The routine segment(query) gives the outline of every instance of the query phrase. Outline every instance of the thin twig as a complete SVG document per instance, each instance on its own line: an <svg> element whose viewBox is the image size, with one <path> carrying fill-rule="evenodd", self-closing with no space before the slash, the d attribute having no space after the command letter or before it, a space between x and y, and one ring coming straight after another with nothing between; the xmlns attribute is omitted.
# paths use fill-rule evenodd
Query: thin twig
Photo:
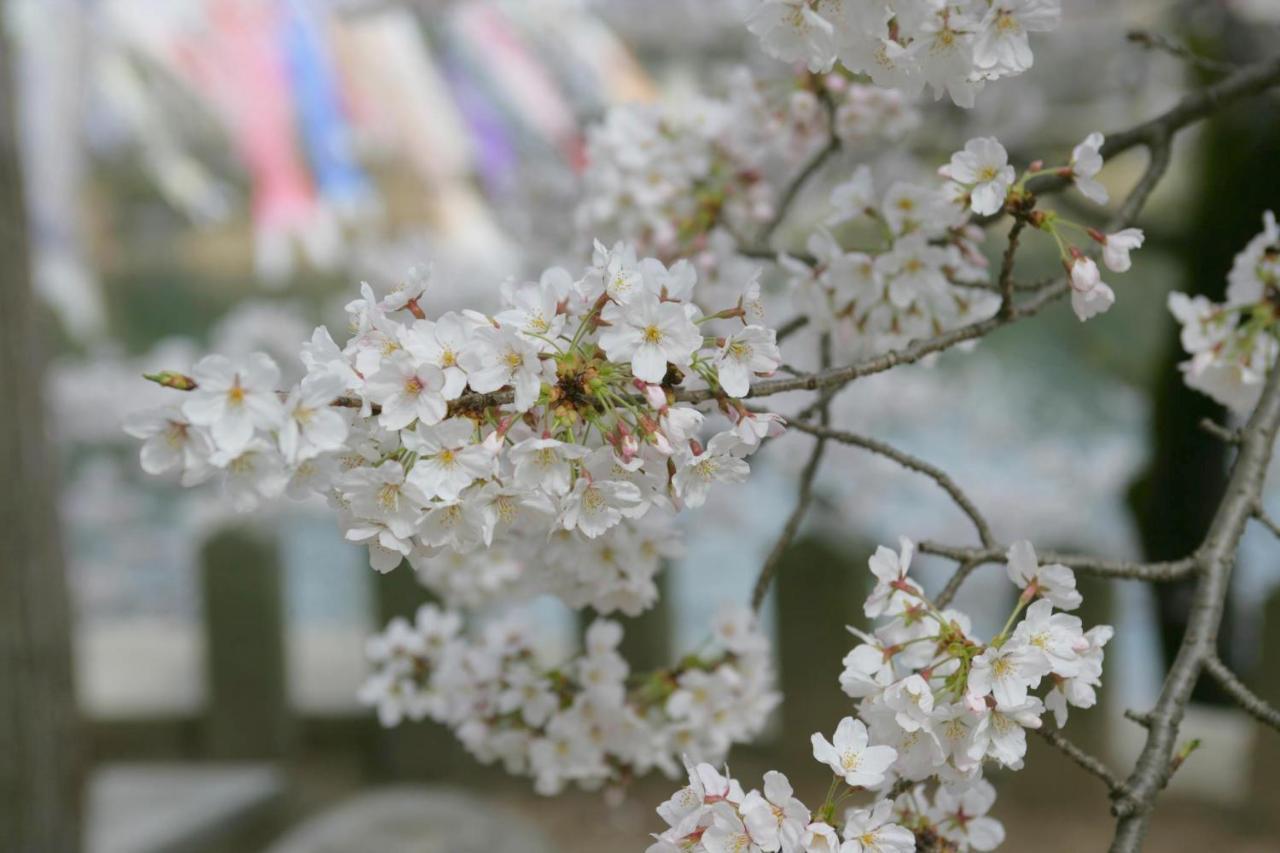
<svg viewBox="0 0 1280 853"><path fill-rule="evenodd" d="M1123 783L1101 760L1093 756L1071 741L1055 729L1043 725L1033 731L1060 751L1081 768L1102 780L1112 794L1123 790Z"/></svg>
<svg viewBox="0 0 1280 853"><path fill-rule="evenodd" d="M1003 254L1001 266L997 281L998 285L998 290L1001 296L1001 304L999 310L1000 316L1009 317L1014 313L1014 288L1013 271L1015 254L1018 248L1020 236L1028 221L1023 217L1017 216L1010 230L1006 248Z"/></svg>
<svg viewBox="0 0 1280 853"><path fill-rule="evenodd" d="M1204 664L1206 671L1243 710L1266 725L1280 731L1280 711L1265 700L1255 694L1244 684L1237 677L1216 654L1206 657Z"/></svg>
<svg viewBox="0 0 1280 853"><path fill-rule="evenodd" d="M1132 709L1124 709L1123 716L1127 719L1140 725L1145 728L1149 728L1151 724L1151 715L1147 712L1139 712Z"/></svg>
<svg viewBox="0 0 1280 853"><path fill-rule="evenodd" d="M1198 424L1200 429L1225 443L1233 445L1241 443L1241 435L1239 430L1226 427L1219 424L1215 421L1207 417L1200 420Z"/></svg>
<svg viewBox="0 0 1280 853"><path fill-rule="evenodd" d="M1196 560L1192 557L1172 561L1142 562L1105 559L1090 556L1046 551L1037 553L1042 564L1062 564L1082 574L1118 579L1140 580L1151 582L1169 582L1182 579L1190 575L1196 569ZM978 565L1005 562L1008 549L1008 545L996 544L981 548L955 547L924 540L917 545L920 551L954 560L959 563L974 563Z"/></svg>
<svg viewBox="0 0 1280 853"><path fill-rule="evenodd" d="M812 176L825 164L827 160L840 150L841 142L835 130L835 105L829 96L824 94L823 102L827 109L829 134L826 142L822 149L815 153L785 188L773 215L757 236L755 245L767 249L770 240L777 229L783 222L800 191Z"/></svg>
<svg viewBox="0 0 1280 853"><path fill-rule="evenodd" d="M979 561L961 561L935 600L935 606L940 609L944 609L949 605L971 573L983 564Z"/></svg>
<svg viewBox="0 0 1280 853"><path fill-rule="evenodd" d="M1127 39L1146 48L1163 51L1197 68L1210 73L1227 74L1240 70L1238 65L1209 58L1196 53L1187 46L1177 42L1165 35L1151 31L1136 29L1127 33Z"/></svg>
<svg viewBox="0 0 1280 853"><path fill-rule="evenodd" d="M806 315L798 315L783 323L776 328L776 342L780 343L787 338L804 328L809 324L809 317Z"/></svg>
<svg viewBox="0 0 1280 853"><path fill-rule="evenodd" d="M833 429L823 425L817 425L802 421L792 421L788 423L792 429L864 449L889 459L901 466L929 477L950 496L959 509L970 519L976 529L980 541L989 547L995 541L989 524L973 502L945 471L925 461L876 439L846 431Z"/></svg>
<svg viewBox="0 0 1280 853"><path fill-rule="evenodd" d="M1144 122L1107 136L1100 152L1104 160L1110 160L1119 154L1139 145L1150 145L1156 140L1171 137L1184 128L1235 102L1258 94L1280 82L1280 53L1269 59L1243 67L1216 83L1188 94L1170 109ZM1038 194L1059 190L1071 183L1069 179L1056 175L1050 175L1028 181L1028 189Z"/></svg>
<svg viewBox="0 0 1280 853"><path fill-rule="evenodd" d="M826 438L819 436L800 475L797 501L782 530L762 565L752 592L751 609L757 613L762 605L787 549L793 543L812 501L814 484L826 446ZM819 403L819 417L824 426L828 421L832 392L822 394ZM829 363L831 348L830 336L823 335L820 342L821 357L824 364Z"/></svg>
<svg viewBox="0 0 1280 853"><path fill-rule="evenodd" d="M1280 525L1268 514L1260 497L1253 510L1253 517L1266 527L1274 536L1280 537Z"/></svg>

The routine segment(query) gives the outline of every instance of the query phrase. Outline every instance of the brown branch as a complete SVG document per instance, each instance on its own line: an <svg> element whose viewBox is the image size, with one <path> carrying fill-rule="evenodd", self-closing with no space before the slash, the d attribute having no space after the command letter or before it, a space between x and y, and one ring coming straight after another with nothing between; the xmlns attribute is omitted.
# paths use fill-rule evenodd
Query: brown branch
<svg viewBox="0 0 1280 853"><path fill-rule="evenodd" d="M1237 677L1215 653L1205 659L1204 666L1206 671L1243 710L1267 726L1280 731L1280 711L1255 694L1244 684Z"/></svg>
<svg viewBox="0 0 1280 853"><path fill-rule="evenodd" d="M1043 725L1033 731L1064 754L1078 766L1102 780L1113 794L1123 790L1123 784L1111 770L1099 759L1093 756L1068 739L1057 730Z"/></svg>
<svg viewBox="0 0 1280 853"><path fill-rule="evenodd" d="M1017 216L1009 233L1007 245L1002 258L1002 264L997 280L1001 301L999 312L1000 316L1007 317L1012 315L1014 308L1014 290L1013 271L1015 254L1018 248L1020 235L1027 223L1025 217Z"/></svg>
<svg viewBox="0 0 1280 853"><path fill-rule="evenodd" d="M776 328L776 342L780 343L808 325L810 321L808 316L804 315L799 315L783 323Z"/></svg>
<svg viewBox="0 0 1280 853"><path fill-rule="evenodd" d="M753 611L759 611L786 552L794 540L813 500L813 488L825 449L827 438L818 436L810 456L801 472L796 504L786 521L781 532L762 565L753 589L750 603ZM819 400L819 416L823 425L828 423L832 393L824 393ZM820 343L821 356L823 364L828 364L830 359L831 343L829 335L823 334Z"/></svg>
<svg viewBox="0 0 1280 853"><path fill-rule="evenodd" d="M936 607L940 609L946 608L954 598L963 584L968 578L982 563L978 561L964 561L960 563L934 601Z"/></svg>
<svg viewBox="0 0 1280 853"><path fill-rule="evenodd" d="M1215 421L1207 417L1200 420L1198 424L1200 429L1223 442L1232 445L1239 444L1241 440L1240 430L1226 427L1219 424Z"/></svg>
<svg viewBox="0 0 1280 853"><path fill-rule="evenodd" d="M1272 58L1243 67L1216 83L1188 94L1171 108L1153 118L1127 129L1107 135L1100 152L1104 160L1110 160L1119 154L1139 145L1150 146L1160 140L1172 138L1178 131L1233 103L1258 94L1280 82L1280 53ZM1038 194L1059 190L1068 185L1071 180L1055 175L1029 180L1027 188Z"/></svg>
<svg viewBox="0 0 1280 853"><path fill-rule="evenodd" d="M1216 659L1216 645L1231 573L1241 536L1257 505L1280 424L1280 369L1271 369L1260 400L1243 431L1243 439L1225 493L1204 540L1194 556L1200 576L1193 594L1188 626L1150 717L1151 721L1145 745L1125 785L1125 791L1113 801L1113 813L1119 818L1111 853L1134 853L1141 845L1156 798L1170 777L1180 723L1193 689L1211 659Z"/></svg>
<svg viewBox="0 0 1280 853"><path fill-rule="evenodd" d="M1167 36L1157 32L1135 29L1127 33L1127 39L1131 42L1152 50L1160 50L1197 68L1210 73L1228 74L1239 70L1239 65L1212 59L1194 52L1186 45L1176 42Z"/></svg>
<svg viewBox="0 0 1280 853"><path fill-rule="evenodd" d="M1106 559L1089 556L1046 551L1036 553L1043 564L1058 563L1082 574L1117 579L1140 580L1150 582L1170 582L1185 578L1196 570L1196 561L1194 557L1171 561L1142 562ZM963 564L972 563L978 565L1004 563L1009 546L1001 544L980 548L956 547L925 541L918 544L920 552L945 557Z"/></svg>
<svg viewBox="0 0 1280 853"><path fill-rule="evenodd" d="M1253 509L1253 517L1269 530L1275 537L1280 537L1280 523L1277 523L1267 512L1260 498Z"/></svg>
<svg viewBox="0 0 1280 853"><path fill-rule="evenodd" d="M755 245L763 248L759 249L748 248L738 250L742 254L753 257L752 252L768 251L768 244L773 235L784 220L800 191L809 180L828 160L840 150L841 142L835 130L835 105L829 95L823 92L822 100L828 114L828 138L823 148L816 152L787 185L780 198L774 214L757 235Z"/></svg>
<svg viewBox="0 0 1280 853"><path fill-rule="evenodd" d="M989 547L995 542L989 524L973 502L945 471L921 459L875 439L846 431L832 429L824 425L816 425L802 421L792 421L788 424L793 429L826 439L861 448L889 459L903 467L929 477L950 496L959 509L970 519L977 531L980 541Z"/></svg>

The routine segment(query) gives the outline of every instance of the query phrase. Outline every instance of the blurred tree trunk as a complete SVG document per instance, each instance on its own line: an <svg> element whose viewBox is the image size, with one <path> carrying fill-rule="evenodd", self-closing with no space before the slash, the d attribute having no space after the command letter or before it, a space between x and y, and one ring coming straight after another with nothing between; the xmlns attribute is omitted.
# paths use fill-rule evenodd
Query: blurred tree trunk
<svg viewBox="0 0 1280 853"><path fill-rule="evenodd" d="M81 849L81 769L71 672L69 610L56 518L55 495L58 474L47 447L44 411L40 329L31 287L20 171L12 58L4 28L0 25L0 395L5 411L0 417L0 851L7 853L65 853Z"/></svg>
<svg viewBox="0 0 1280 853"><path fill-rule="evenodd" d="M1216 115L1205 127L1199 143L1200 162L1193 164L1195 180L1185 232L1170 250L1179 256L1186 276L1177 289L1221 301L1234 257L1262 227L1262 212L1276 204L1275 189L1280 186L1280 128L1270 111L1250 102ZM1132 498L1147 559L1177 559L1190 553L1200 545L1226 485L1227 446L1198 427L1205 417L1224 423L1226 412L1206 396L1185 386L1176 364L1186 359L1178 338L1178 327L1171 322L1166 352L1158 374L1152 421L1152 457L1148 467L1133 487ZM1249 34L1223 10L1205 10L1202 3L1199 14L1188 14L1199 30L1214 29L1213 35L1187 38L1198 53L1241 64L1256 59ZM1167 666L1177 652L1186 627L1194 581L1156 585L1163 653ZM1195 697L1201 701L1221 701L1225 698L1213 680L1201 679ZM1229 659L1233 612L1229 602L1221 638L1224 657ZM1191 82L1195 85L1209 82L1213 76ZM1195 3L1183 10L1194 13Z"/></svg>

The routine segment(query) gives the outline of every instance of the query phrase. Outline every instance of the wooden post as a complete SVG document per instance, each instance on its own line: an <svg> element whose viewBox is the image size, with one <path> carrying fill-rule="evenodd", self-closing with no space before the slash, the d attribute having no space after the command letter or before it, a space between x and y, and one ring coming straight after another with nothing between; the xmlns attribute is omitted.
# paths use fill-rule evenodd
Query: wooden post
<svg viewBox="0 0 1280 853"><path fill-rule="evenodd" d="M786 701L782 706L783 730L799 740L778 745L780 750L789 756L806 747L809 732L825 732L829 738L839 720L852 714L854 701L843 693L838 683L842 659L858 641L846 630L846 625L868 627L861 606L870 587L866 548L843 548L817 540L804 540L794 545L784 555L775 580L778 633L779 684Z"/></svg>
<svg viewBox="0 0 1280 853"><path fill-rule="evenodd" d="M478 766L447 728L429 720L420 722L405 721L391 729L379 729L373 753L373 773L383 777L420 780L447 778L455 779ZM378 621L377 630L381 631L392 618L399 616L412 622L419 607L434 599L418 581L411 566L406 561L390 572L377 576L375 587Z"/></svg>
<svg viewBox="0 0 1280 853"><path fill-rule="evenodd" d="M290 725L287 697L282 596L282 576L275 544L266 542L260 533L231 529L216 535L203 548L202 581L207 643L206 655L209 692L204 734L207 753L216 758L261 758L281 756L287 747Z"/></svg>
<svg viewBox="0 0 1280 853"><path fill-rule="evenodd" d="M1109 752L1109 728L1113 719L1107 707L1112 698L1107 685L1116 683L1107 677L1107 672L1115 672L1115 645L1114 640L1105 649L1103 685L1098 692L1098 704L1090 709L1070 708L1066 734L1081 747L1094 754L1104 755ZM1081 606L1072 613L1080 618L1086 631L1100 624L1118 625L1118 614L1114 604L1116 597L1116 581L1077 575L1077 586L1083 598ZM1133 723L1121 722L1122 731L1129 732Z"/></svg>
<svg viewBox="0 0 1280 853"><path fill-rule="evenodd" d="M585 608L577 612L577 625L583 633L598 618L604 618L618 623L623 628L623 638L618 651L628 663L632 673L643 673L673 665L671 604L667 572L665 568L654 580L659 589L659 597L650 609L633 618L617 612L602 616L593 609Z"/></svg>
<svg viewBox="0 0 1280 853"><path fill-rule="evenodd" d="M669 585L667 581L667 568L655 580L659 590L659 597L653 607L636 617L612 615L623 627L625 634L618 650L628 662L633 672L645 672L674 664L672 649L672 617Z"/></svg>
<svg viewBox="0 0 1280 853"><path fill-rule="evenodd" d="M10 65L15 52L4 27L0 25L0 394L5 411L0 420L0 603L0 850L18 853L72 853L81 847L83 767L73 689L69 603L57 522L55 491L60 475L48 448L43 396L43 343L49 339L48 330L40 321L32 293L16 125L17 112ZM0 21L6 10L0 1Z"/></svg>

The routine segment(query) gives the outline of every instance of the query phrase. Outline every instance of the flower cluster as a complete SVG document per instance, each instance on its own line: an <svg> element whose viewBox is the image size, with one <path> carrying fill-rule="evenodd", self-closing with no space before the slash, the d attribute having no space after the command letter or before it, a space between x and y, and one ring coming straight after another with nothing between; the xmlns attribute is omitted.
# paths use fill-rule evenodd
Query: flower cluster
<svg viewBox="0 0 1280 853"><path fill-rule="evenodd" d="M909 853L916 850L990 851L1002 844L1006 834L1001 823L986 815L997 797L993 786L981 779L962 789L939 785L930 796L925 785L918 785L892 799L882 798L865 807L848 807L837 821L834 802L815 815L795 796L787 776L772 770L764 775L762 790L745 791L737 780L706 763L686 763L689 783L656 809L670 828L656 837L646 853L677 853L735 851L798 853Z"/></svg>
<svg viewBox="0 0 1280 853"><path fill-rule="evenodd" d="M845 80L835 74L822 79L806 75L766 84L741 69L731 76L724 98L698 97L685 105L627 105L613 108L588 135L588 167L583 176L582 200L576 213L579 229L586 234L623 238L663 259L690 256L705 248L709 234L721 230L732 235L749 235L774 215L776 191L770 175L781 170L791 171L834 134L848 147L874 140L897 140L918 124L919 116L899 92Z"/></svg>
<svg viewBox="0 0 1280 853"><path fill-rule="evenodd" d="M784 775L766 774L764 792L743 794L742 787L705 764L690 768L690 784L658 809L668 826L650 852L743 850L815 853L914 850L918 839L942 839L960 850L992 850L1003 841L1004 829L986 814L996 799L994 789L982 777L985 762L1020 770L1026 750L1025 729L1039 727L1046 709L1054 714L1057 727L1065 725L1070 707L1087 708L1095 704L1110 626L1097 626L1085 632L1080 619L1067 613L1082 603L1071 570L1059 564L1041 565L1030 543L1016 542L1007 553L1007 576L1023 591L1000 633L986 643L973 635L968 618L957 610L940 610L908 574L915 547L904 537L897 552L881 546L868 562L877 582L863 606L866 616L883 622L872 634L850 628L862 641L845 657L839 684L858 704L858 716L841 719L831 739L818 732L812 735L813 758L831 769L834 777L825 802L813 813L795 798ZM847 809L841 822L835 819L837 808L858 791L877 792L878 799L867 807Z"/></svg>
<svg viewBox="0 0 1280 853"><path fill-rule="evenodd" d="M946 93L959 106L972 107L977 91L989 80L1018 75L1031 67L1033 60L1028 34L1056 29L1061 15L1060 0L895 0L891 2L868 2L864 0L761 0L748 25L768 53L786 62L804 62L813 73L829 70L838 59L849 71L868 74L877 85L899 89L914 97L928 84L937 99Z"/></svg>
<svg viewBox="0 0 1280 853"><path fill-rule="evenodd" d="M1054 713L1058 726L1065 725L1069 707L1092 707L1101 674L1104 647L1113 633L1108 625L1085 631L1079 618L1066 613L1081 603L1072 572L1062 565L1040 566L1029 542L1012 545L1007 556L1007 575L1023 591L1000 634L985 642L973 636L968 618L957 610L938 610L908 573L915 547L904 538L898 554L881 546L869 563L877 582L863 609L869 618L889 620L871 634L856 632L863 641L848 654L840 679L843 690L856 700L873 742L893 747L898 752L894 770L900 778L918 782L932 777L963 784L978 778L986 760L1018 770L1025 752L1025 728L1038 728L1046 707Z"/></svg>
<svg viewBox="0 0 1280 853"><path fill-rule="evenodd" d="M722 760L730 745L756 736L777 701L767 643L749 610L723 610L714 623L713 641L705 651L684 657L677 667L633 677L617 649L623 633L618 623L598 619L586 630L584 654L550 667L536 653L529 628L515 615L485 625L478 640L465 637L460 615L425 604L413 623L397 618L368 642L368 655L376 669L360 691L361 701L376 707L381 724L392 727L404 720L430 719L449 726L464 745L483 763L501 762L508 772L533 777L537 791L551 796L570 783L592 789L656 769L674 776L680 753L715 762Z"/></svg>
<svg viewBox="0 0 1280 853"><path fill-rule="evenodd" d="M865 850L892 853L915 850L913 833L892 821L893 802L883 799L870 809L849 811L845 817L844 842L833 825L812 815L809 809L796 797L786 776L774 770L764 774L763 789L745 792L738 781L705 762L696 765L686 760L689 783L656 809L670 828L656 837L646 853L670 853L738 851L784 851L788 853L860 853Z"/></svg>
<svg viewBox="0 0 1280 853"><path fill-rule="evenodd" d="M301 350L307 374L283 399L277 391L280 372L268 356L205 357L188 376L162 373L153 379L188 392L182 405L138 417L128 427L143 443L143 467L155 474L177 468L187 484L218 475L245 509L286 490L295 495L322 494L336 507L347 540L368 544L372 566L388 572L406 558L449 599L468 602L494 588L560 592L571 604L636 613L656 596L652 581L667 538L660 516L702 503L716 482L741 482L750 472L744 458L782 427L780 418L749 412L740 402L755 375L770 373L780 362L774 331L759 323L758 285L748 281L734 304L708 315L692 301L698 274L687 261L668 267L622 246L597 246L593 263L577 281L561 268L547 271L539 281L506 287L503 310L491 317L469 311L427 319L423 306L425 274L379 301L368 286L347 308L354 334L341 349L322 326ZM717 401L726 427L706 436L704 412L679 398L693 394ZM496 560L482 554L496 546Z"/></svg>
<svg viewBox="0 0 1280 853"><path fill-rule="evenodd" d="M1236 257L1229 275L1225 303L1215 303L1203 296L1190 297L1178 292L1169 294L1169 308L1182 326L1181 343L1191 358L1180 366L1186 383L1241 415L1253 409L1259 398L1264 380L1280 349L1280 234L1274 214L1269 211L1265 214L1263 231L1254 237Z"/></svg>
<svg viewBox="0 0 1280 853"><path fill-rule="evenodd" d="M1101 167L1102 134L1093 134L1074 150L1070 164L1052 169L1037 161L1019 176L1003 146L994 138L974 138L937 171L944 181L927 186L899 180L878 195L870 169L864 165L832 190L827 227L810 235L806 259L783 254L778 261L789 274L797 309L817 328L829 333L842 355L856 357L889 350L995 314L999 304L980 245L985 232L970 220L971 213L989 217L1007 211L1054 238L1069 277L1073 310L1082 321L1106 310L1114 301L1114 292L1101 278L1096 262L1071 242L1070 229L1078 230L1100 245L1105 266L1118 273L1130 268L1129 252L1143 245L1143 232L1132 227L1110 235L1068 220L1056 212L1035 210L1035 198L1024 190L1027 180L1052 173L1074 181L1092 200L1106 202L1106 191L1093 178ZM862 246L845 248L860 239Z"/></svg>
<svg viewBox="0 0 1280 853"><path fill-rule="evenodd" d="M877 195L870 169L861 165L849 180L834 187L831 196L832 212L825 229L816 230L807 241L808 258L781 255L779 262L789 277L795 306L816 328L829 333L837 352L845 358L880 352L992 315L1000 305L997 295L979 286L988 281L987 263L979 248L983 231L968 224L966 208L945 185L928 186L904 181L897 181ZM848 250L836 236L835 227L868 235L864 245Z"/></svg>

